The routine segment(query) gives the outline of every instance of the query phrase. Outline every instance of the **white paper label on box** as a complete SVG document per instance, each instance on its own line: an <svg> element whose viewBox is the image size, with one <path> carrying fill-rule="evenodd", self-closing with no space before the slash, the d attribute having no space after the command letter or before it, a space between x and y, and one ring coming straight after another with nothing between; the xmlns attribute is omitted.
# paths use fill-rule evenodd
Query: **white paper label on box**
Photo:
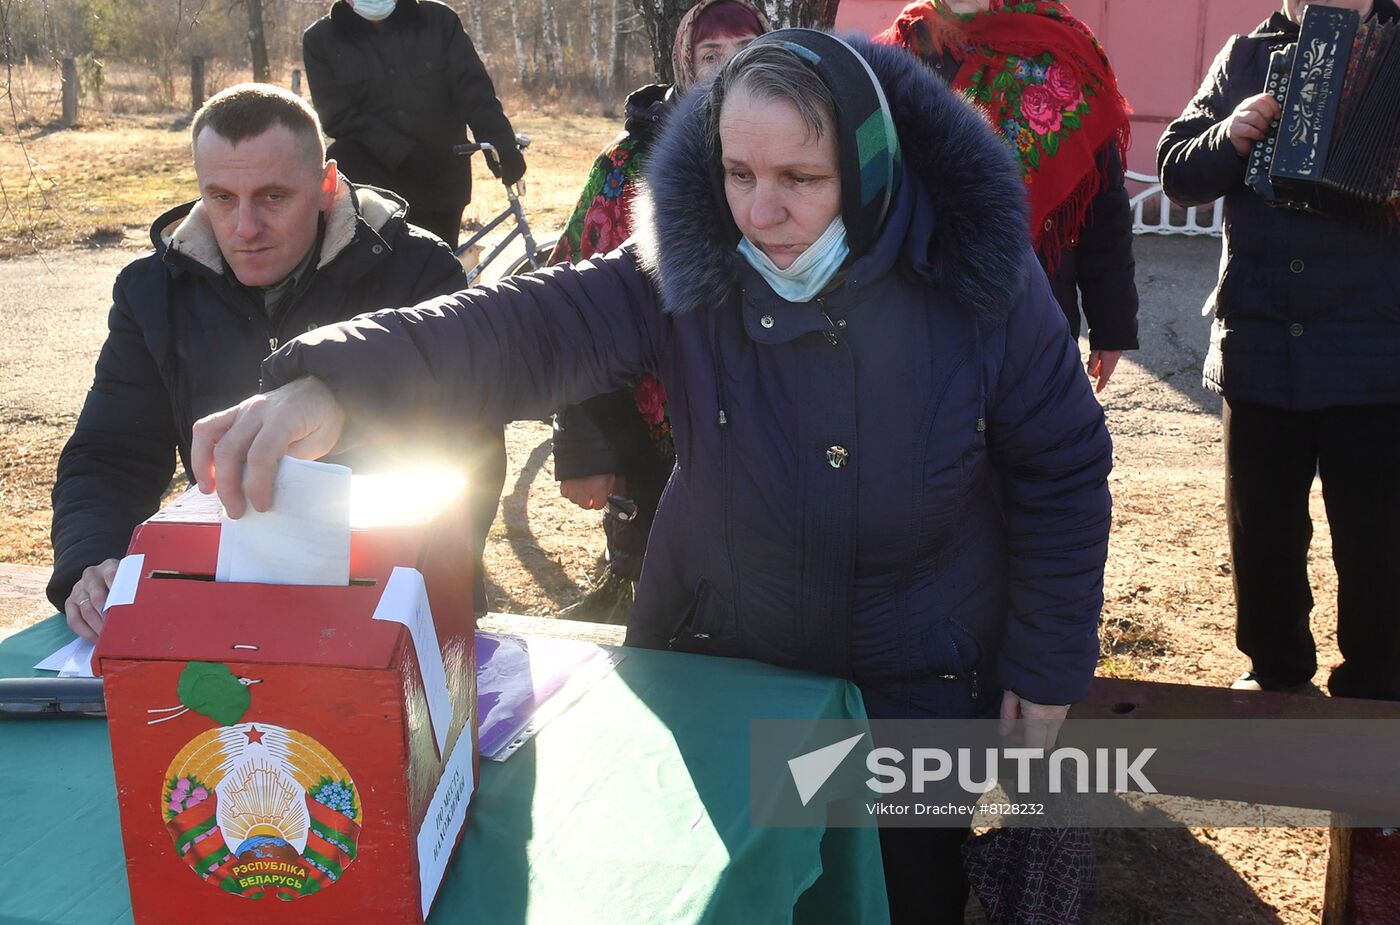
<svg viewBox="0 0 1400 925"><path fill-rule="evenodd" d="M419 665L431 724L440 755L446 755L447 739L453 720L453 705L447 687L440 646L421 573L411 567L397 566L392 570L372 619L399 623L408 628Z"/></svg>
<svg viewBox="0 0 1400 925"><path fill-rule="evenodd" d="M458 735L429 805L417 838L417 848L422 916L426 919L439 888L458 836L463 827L467 808L474 791L471 738L471 731L465 727Z"/></svg>

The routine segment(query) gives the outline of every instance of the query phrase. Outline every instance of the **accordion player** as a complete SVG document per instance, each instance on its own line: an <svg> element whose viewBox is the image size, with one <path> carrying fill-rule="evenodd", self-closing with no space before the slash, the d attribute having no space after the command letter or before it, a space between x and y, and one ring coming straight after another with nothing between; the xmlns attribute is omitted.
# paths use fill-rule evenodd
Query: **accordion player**
<svg viewBox="0 0 1400 925"><path fill-rule="evenodd" d="M1363 20L1355 10L1311 4L1306 8L1297 42L1272 54L1265 90L1281 103L1282 112L1265 137L1253 145L1247 164L1246 183L1273 205L1323 214L1388 234L1400 234L1400 25Z"/></svg>

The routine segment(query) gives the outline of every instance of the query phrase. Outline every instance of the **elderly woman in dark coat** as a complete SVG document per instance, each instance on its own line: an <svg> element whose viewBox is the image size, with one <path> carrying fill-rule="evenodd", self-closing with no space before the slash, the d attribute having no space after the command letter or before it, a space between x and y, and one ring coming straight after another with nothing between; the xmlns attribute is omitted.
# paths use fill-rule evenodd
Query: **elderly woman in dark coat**
<svg viewBox="0 0 1400 925"><path fill-rule="evenodd" d="M647 173L653 197L638 244L574 267L558 267L399 311L387 311L305 335L267 360L263 373L275 391L199 423L195 465L202 488L219 491L231 516L271 504L271 462L287 451L315 458L345 439L406 438L416 429L471 419L499 422L534 416L656 369L669 387L678 461L659 509L627 636L629 644L755 659L854 679L872 717L1023 717L1056 723L1088 690L1098 653L1096 632L1109 527L1110 441L1065 322L1025 236L1025 199L1009 153L978 116L902 50L841 41L818 31L784 30L763 37L732 59L708 91L688 98L666 128ZM960 831L926 830L922 841L885 854L894 915L961 921Z"/></svg>

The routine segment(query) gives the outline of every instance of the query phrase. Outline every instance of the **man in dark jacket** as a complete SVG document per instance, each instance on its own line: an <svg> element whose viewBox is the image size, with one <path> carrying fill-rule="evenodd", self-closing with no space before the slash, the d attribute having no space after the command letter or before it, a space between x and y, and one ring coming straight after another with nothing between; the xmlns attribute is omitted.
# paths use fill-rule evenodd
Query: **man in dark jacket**
<svg viewBox="0 0 1400 925"><path fill-rule="evenodd" d="M453 145L464 142L467 125L476 140L494 144L501 158L501 181L513 186L525 172L525 163L491 81L455 11L434 0L336 0L328 14L310 26L303 36L304 61L313 102L332 144L329 153L352 180L391 189L409 201L412 221L457 247L462 211L471 198L469 159L452 153Z"/></svg>
<svg viewBox="0 0 1400 925"><path fill-rule="evenodd" d="M194 163L202 198L166 212L151 228L153 251L125 266L115 283L107 337L74 434L61 455L53 498L54 573L47 594L78 634L92 638L100 628L107 590L135 526L156 511L174 470L176 449L187 463L193 421L259 391L259 362L283 341L321 325L382 307L410 304L464 287L463 268L442 242L405 224L405 205L389 193L346 183L326 160L316 115L301 99L270 85L241 85L212 97L193 121Z"/></svg>
<svg viewBox="0 0 1400 925"><path fill-rule="evenodd" d="M1223 396L1227 507L1237 608L1237 642L1252 666L1234 686L1245 689L1288 689L1308 686L1318 666L1308 618L1313 602L1306 568L1311 530L1307 499L1315 473L1321 475L1338 577L1338 642L1345 662L1330 674L1331 694L1400 700L1400 616L1390 584L1395 563L1400 560L1400 453L1400 241L1338 219L1273 208L1244 184L1247 153L1280 114L1279 104L1263 92L1270 53L1298 39L1303 0L1286 0L1283 8L1247 36L1233 36L1218 56L1199 93L1159 141L1158 162L1165 191L1178 204L1200 204L1225 196L1225 260L1211 304L1215 314L1204 384ZM1391 23L1400 18L1395 0L1337 0L1333 3Z"/></svg>

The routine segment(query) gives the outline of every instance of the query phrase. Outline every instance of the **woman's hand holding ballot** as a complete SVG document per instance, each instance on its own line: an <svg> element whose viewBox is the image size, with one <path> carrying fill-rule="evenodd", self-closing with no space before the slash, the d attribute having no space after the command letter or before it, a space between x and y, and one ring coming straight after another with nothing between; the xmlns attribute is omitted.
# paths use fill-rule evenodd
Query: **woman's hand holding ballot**
<svg viewBox="0 0 1400 925"><path fill-rule="evenodd" d="M191 461L198 486L206 495L216 489L229 518L241 518L249 502L258 512L271 508L273 484L281 457L288 455L304 459L316 459L332 451L344 430L346 412L322 380L305 376L271 392L251 397L235 407L205 417L194 424Z"/></svg>

